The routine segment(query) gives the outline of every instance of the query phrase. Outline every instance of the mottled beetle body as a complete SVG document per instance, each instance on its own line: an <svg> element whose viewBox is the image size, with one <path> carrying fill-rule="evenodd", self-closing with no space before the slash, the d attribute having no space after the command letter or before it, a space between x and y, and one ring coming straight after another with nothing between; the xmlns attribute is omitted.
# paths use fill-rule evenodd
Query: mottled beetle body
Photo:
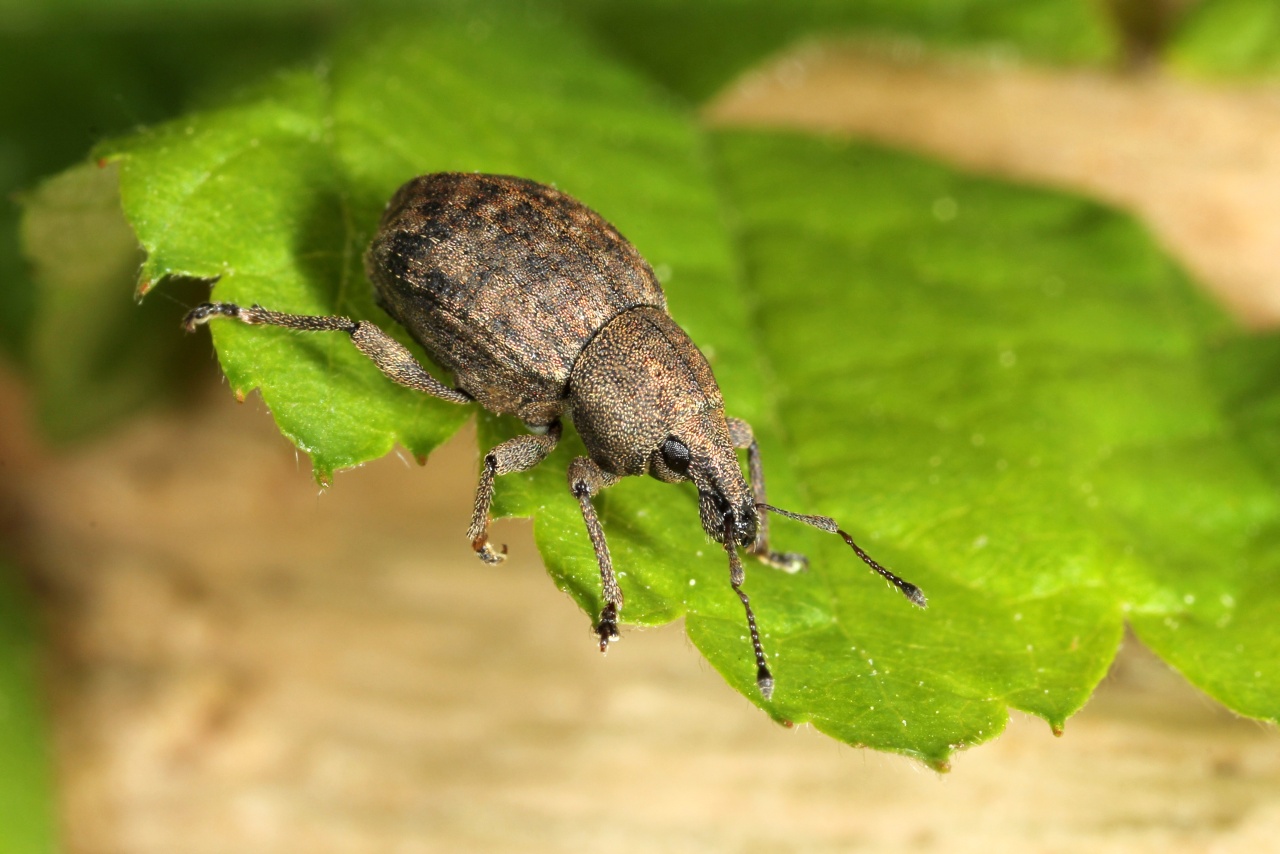
<svg viewBox="0 0 1280 854"><path fill-rule="evenodd" d="M698 490L701 526L727 551L731 585L745 608L761 693L770 697L774 685L749 599L741 587L745 576L737 551L740 546L773 566L793 571L805 565L803 556L769 550L767 512L775 512L842 536L859 556L918 605L926 604L920 591L875 562L830 518L792 513L767 505L759 450L748 423L725 415L723 398L704 355L666 311L665 297L649 265L623 236L598 214L555 188L514 177L440 172L411 180L392 197L364 260L380 306L411 333L436 363L452 372L457 388L446 387L425 371L408 350L368 321L289 314L225 303L202 304L187 316L187 329L218 316L308 331L343 331L391 380L452 402L476 402L492 412L519 417L534 432L504 441L485 455L469 536L478 555L491 564L503 558L488 542L489 511L496 476L537 466L559 442L562 417L570 416L589 453L569 465L569 487L579 503L599 563L603 604L595 629L602 651L615 639L623 599L591 497L626 476L648 474L669 484L690 479ZM746 448L750 482L742 474L736 450Z"/></svg>
<svg viewBox="0 0 1280 854"><path fill-rule="evenodd" d="M665 298L649 266L629 242L601 217L555 189L519 178L440 172L414 179L399 189L390 202L365 257L366 271L382 308L413 335L437 363L453 373L456 385L493 413L515 415L531 426L547 426L563 414L571 375L586 346L611 320L630 309L648 305L665 312Z"/></svg>

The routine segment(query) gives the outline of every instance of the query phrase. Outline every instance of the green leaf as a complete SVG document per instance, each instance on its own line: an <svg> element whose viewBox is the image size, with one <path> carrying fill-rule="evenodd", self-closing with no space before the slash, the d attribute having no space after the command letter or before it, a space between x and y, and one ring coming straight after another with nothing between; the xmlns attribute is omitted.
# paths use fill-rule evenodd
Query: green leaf
<svg viewBox="0 0 1280 854"><path fill-rule="evenodd" d="M1139 495L1130 483L1117 488L1117 505L1126 516L1135 545L1153 558L1136 592L1130 622L1142 639L1197 686L1239 713L1274 722L1280 714L1280 684L1274 664L1280 660L1280 633L1273 618L1277 607L1275 579L1280 569L1280 448L1280 372L1280 335L1255 338L1227 338L1211 343L1194 377L1202 394L1216 400L1223 419L1204 434L1190 433L1143 452L1135 450L1117 459L1116 477L1139 467L1143 490ZM1180 412L1171 401L1170 414Z"/></svg>
<svg viewBox="0 0 1280 854"><path fill-rule="evenodd" d="M965 716L958 699L969 698L966 742L983 719L1002 718L1003 704L1033 712L1060 727L1105 671L1127 617L1141 638L1197 684L1238 711L1274 721L1280 706L1280 686L1272 667L1280 652L1273 579L1280 559L1275 481L1259 464L1280 420L1276 339L1238 340L1132 221L1086 201L961 175L919 160L870 148L781 136L726 134L719 149L741 221L742 243L787 436L797 479L809 487L812 504L870 532L875 549L932 595L928 615L898 615L865 600L856 618L851 591L831 596L846 640L868 635L883 641L875 662L896 674L896 701L911 710L935 704L950 722ZM870 698L847 696L829 700L826 714ZM932 738L915 742L922 755L939 756L940 745ZM829 640L829 663L841 637Z"/></svg>
<svg viewBox="0 0 1280 854"><path fill-rule="evenodd" d="M1280 6L1271 0L1205 0L1191 8L1176 30L1166 51L1169 61L1177 67L1197 73L1218 76L1246 76L1275 75L1280 69Z"/></svg>
<svg viewBox="0 0 1280 854"><path fill-rule="evenodd" d="M0 562L0 758L0 850L14 854L43 854L56 850L51 762L37 668L39 654L30 598L19 584L12 566Z"/></svg>
<svg viewBox="0 0 1280 854"><path fill-rule="evenodd" d="M943 764L951 751L998 734L1010 706L1039 714L1057 728L1083 704L1111 661L1126 620L1193 680L1247 713L1274 719L1276 683L1263 666L1275 649L1265 582L1274 559L1274 480L1265 464L1275 387L1235 334L1130 220L1085 200L973 178L916 158L803 137L735 133L709 137L656 87L555 17L490 6L478 13L438 11L351 35L320 68L283 75L235 102L112 144L102 152L118 165L124 210L146 251L144 287L175 276L215 279L214 297L295 312L347 314L386 323L364 281L359 257L389 193L413 174L448 169L508 172L556 183L614 220L660 272L675 316L711 358L732 414L751 420L761 443L774 504L833 516L878 558L927 590L931 608L917 611L870 573L838 538L775 519L774 545L809 553L812 570L792 577L752 564L747 581L779 685L766 710L777 719L809 723L839 738ZM237 394L259 387L283 431L311 455L320 475L402 446L423 455L470 413L392 385L340 335L310 335L223 322L211 324L220 359ZM700 530L694 491L632 477L597 500L634 625L686 617L689 635L726 679L759 704L741 605L728 586L725 556ZM554 579L592 615L601 607L597 565L563 471L582 444L571 434L543 466L499 480L495 512L535 516L537 541ZM480 417L483 447L522 431L512 420Z"/></svg>
<svg viewBox="0 0 1280 854"><path fill-rule="evenodd" d="M1274 336L1230 338L1218 343L1210 350L1207 375L1222 403L1222 408L1237 436L1256 464L1276 483L1280 485L1280 431L1275 428L1280 422L1280 396L1277 392L1276 378L1280 376L1280 337Z"/></svg>

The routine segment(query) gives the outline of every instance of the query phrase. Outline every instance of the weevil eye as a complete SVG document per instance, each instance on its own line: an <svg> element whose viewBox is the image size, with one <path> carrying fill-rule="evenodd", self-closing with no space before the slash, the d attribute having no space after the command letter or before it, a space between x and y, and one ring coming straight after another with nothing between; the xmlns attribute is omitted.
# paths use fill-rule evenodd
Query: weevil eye
<svg viewBox="0 0 1280 854"><path fill-rule="evenodd" d="M688 476L690 463L690 452L687 446L673 437L669 437L660 448L666 466L676 473L682 476Z"/></svg>

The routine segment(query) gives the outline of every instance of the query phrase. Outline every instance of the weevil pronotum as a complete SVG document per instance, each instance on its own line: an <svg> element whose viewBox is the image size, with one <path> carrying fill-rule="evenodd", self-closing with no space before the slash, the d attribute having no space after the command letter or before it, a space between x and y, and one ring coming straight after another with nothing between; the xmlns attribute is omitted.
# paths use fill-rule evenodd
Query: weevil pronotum
<svg viewBox="0 0 1280 854"><path fill-rule="evenodd" d="M775 685L744 583L739 547L774 567L794 571L806 565L804 556L770 550L767 514L772 512L841 536L860 558L921 608L927 603L921 590L874 561L831 518L789 512L767 504L759 447L748 422L725 416L723 397L705 357L667 311L664 293L647 261L609 222L565 193L519 177L441 172L415 178L397 190L366 253L365 268L379 305L420 343L435 362L452 373L457 387L445 386L425 370L409 350L368 321L335 316L298 315L225 303L206 303L189 312L183 323L189 331L217 316L305 331L341 331L392 381L459 405L475 402L493 413L518 416L532 432L502 442L484 456L468 538L477 554L489 564L504 559L487 539L495 477L534 468L557 446L565 415L571 419L589 452L568 466L569 488L578 501L599 566L603 604L594 628L602 652L616 639L623 598L592 497L625 476L647 474L666 483L692 480L698 492L702 528L727 552L730 584L745 609L761 694L769 699ZM749 481L743 476L736 449L746 449Z"/></svg>

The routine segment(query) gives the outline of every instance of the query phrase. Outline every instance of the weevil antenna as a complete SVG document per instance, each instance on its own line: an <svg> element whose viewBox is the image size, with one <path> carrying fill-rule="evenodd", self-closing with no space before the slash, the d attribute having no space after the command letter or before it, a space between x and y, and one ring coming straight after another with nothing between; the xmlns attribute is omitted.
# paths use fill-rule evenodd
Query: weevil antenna
<svg viewBox="0 0 1280 854"><path fill-rule="evenodd" d="M839 528L835 520L829 517L791 512L762 502L755 504L758 510L770 512L804 523L823 531L839 535L868 566L895 586L914 604L922 608L927 607L927 600L922 590L917 586L903 579L876 561L856 543L848 533Z"/></svg>
<svg viewBox="0 0 1280 854"><path fill-rule="evenodd" d="M725 525L723 544L729 561L731 586L744 606L751 640L757 665L757 685L762 695L766 700L771 698L774 688L774 682L762 644L755 616L747 595L740 587L745 579L745 572L738 554L734 535L735 531L734 517L731 512L724 515Z"/></svg>

